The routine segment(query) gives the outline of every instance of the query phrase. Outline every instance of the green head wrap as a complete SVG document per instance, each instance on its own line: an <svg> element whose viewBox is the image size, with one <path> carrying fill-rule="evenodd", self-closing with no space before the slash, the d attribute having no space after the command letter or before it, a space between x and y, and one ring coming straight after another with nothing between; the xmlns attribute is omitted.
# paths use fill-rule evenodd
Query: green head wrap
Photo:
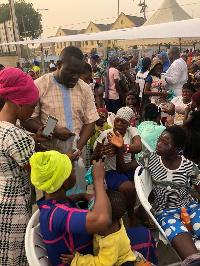
<svg viewBox="0 0 200 266"><path fill-rule="evenodd" d="M52 150L53 151L39 152L38 152L32 155L30 160L31 170L31 181L35 187L36 186L39 190L45 191L49 194L50 194L58 190L62 185L65 180L70 176L72 169L72 165L71 161L68 156L60 153L56 151Z"/></svg>

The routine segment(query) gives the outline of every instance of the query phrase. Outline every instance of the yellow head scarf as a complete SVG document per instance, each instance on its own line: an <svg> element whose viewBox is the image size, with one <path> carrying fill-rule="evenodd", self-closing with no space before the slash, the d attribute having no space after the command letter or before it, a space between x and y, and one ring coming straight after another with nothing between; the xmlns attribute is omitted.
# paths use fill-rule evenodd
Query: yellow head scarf
<svg viewBox="0 0 200 266"><path fill-rule="evenodd" d="M32 155L30 160L31 170L31 181L35 187L36 186L39 190L45 191L49 194L54 192L58 190L62 185L65 180L70 176L72 169L72 164L68 156L60 153L56 151L52 150L53 151L39 152Z"/></svg>

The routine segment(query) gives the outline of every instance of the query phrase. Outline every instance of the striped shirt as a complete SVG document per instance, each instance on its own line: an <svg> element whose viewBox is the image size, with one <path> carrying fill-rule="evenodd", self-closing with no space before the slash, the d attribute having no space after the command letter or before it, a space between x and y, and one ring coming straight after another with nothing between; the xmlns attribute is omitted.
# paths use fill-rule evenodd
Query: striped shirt
<svg viewBox="0 0 200 266"><path fill-rule="evenodd" d="M165 181L173 182L178 185L183 186L179 188L173 188L169 186L155 185L153 183L153 190L155 198L156 207L156 211L158 212L164 209L175 208L180 208L188 205L194 200L188 191L188 185L190 181L190 176L192 172L194 163L188 160L182 156L182 160L180 165L178 169L172 170L166 168L162 162L161 157L154 153L150 153L148 156L148 167L152 180L159 181ZM140 157L137 163L141 166L146 166L144 158ZM199 185L200 181L195 183L195 185Z"/></svg>

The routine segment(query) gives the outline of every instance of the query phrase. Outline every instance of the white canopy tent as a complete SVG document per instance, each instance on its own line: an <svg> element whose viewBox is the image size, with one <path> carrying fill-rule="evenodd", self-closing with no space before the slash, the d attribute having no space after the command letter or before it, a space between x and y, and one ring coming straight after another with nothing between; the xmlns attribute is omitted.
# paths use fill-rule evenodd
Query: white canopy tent
<svg viewBox="0 0 200 266"><path fill-rule="evenodd" d="M177 0L164 0L161 5L156 11L144 24L145 25L150 25L164 23L175 21L180 21L190 19L192 19L192 17L184 11L176 1Z"/></svg>
<svg viewBox="0 0 200 266"><path fill-rule="evenodd" d="M31 40L15 42L8 43L4 43L0 44L0 46L4 45L19 44L32 44L53 43L74 41L107 40L133 40L135 45L135 42L140 43L140 42L148 44L148 40L152 40L157 43L161 43L161 40L163 40L162 43L166 43L165 39L181 38L181 40L188 40L194 42L200 42L200 32L199 28L200 24L200 18L195 18L197 19L192 19L180 21L171 22L159 24L128 28L117 30L113 30L87 34L81 34L65 36L56 37L40 39Z"/></svg>

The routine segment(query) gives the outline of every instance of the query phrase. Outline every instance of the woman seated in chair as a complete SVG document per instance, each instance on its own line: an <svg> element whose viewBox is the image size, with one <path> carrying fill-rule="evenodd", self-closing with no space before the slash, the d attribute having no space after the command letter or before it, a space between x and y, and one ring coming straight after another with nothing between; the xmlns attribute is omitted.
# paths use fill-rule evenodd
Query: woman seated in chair
<svg viewBox="0 0 200 266"><path fill-rule="evenodd" d="M187 258L192 259L193 257L200 262L200 256L196 247L192 239L192 235L181 221L180 216L182 207L185 207L190 216L193 233L195 237L199 238L200 234L200 228L199 224L200 218L200 206L192 197L189 193L190 181L194 184L197 191L200 195L200 175L199 170L195 164L184 157L179 155L179 153L184 146L187 138L187 136L184 130L178 126L172 126L164 130L158 140L156 148L156 153L145 154L139 158L138 162L134 161L128 164L125 163L123 157L123 145L124 145L122 136L117 131L115 135L109 134L108 139L114 145L118 147L117 158L117 169L123 169L123 171L129 171L136 168L139 165L144 167L148 167L152 178L153 186L153 192L155 197L156 209L156 217L160 225L165 232L168 239L178 254L183 260Z"/></svg>
<svg viewBox="0 0 200 266"><path fill-rule="evenodd" d="M105 157L106 174L105 178L108 188L112 190L121 192L126 198L127 204L127 208L129 220L129 227L135 226L136 223L135 218L134 207L136 199L136 193L133 181L134 181L134 171L129 171L125 174L119 174L116 170L116 150L115 146L108 142L107 136L108 132L113 132L119 131L123 138L125 144L123 146L123 154L126 162L131 162L131 155L140 152L142 148L141 140L139 134L138 129L130 126L130 124L134 116L134 112L131 108L127 107L121 107L118 111L115 117L113 129L105 130L97 139L97 145L91 157L91 161L96 160L97 161L102 158Z"/></svg>

